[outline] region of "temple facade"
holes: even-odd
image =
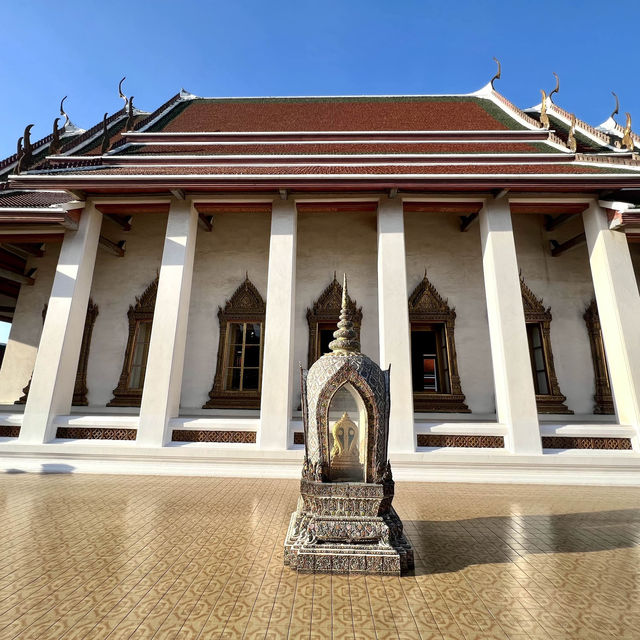
[[[562,109],[544,93],[541,104],[522,111],[489,85],[467,95],[273,98],[201,98],[182,91],[153,112],[142,112],[125,97],[125,107],[87,131],[56,118],[52,135],[32,143],[28,126],[15,154],[0,163],[0,316],[13,324],[0,374],[0,463],[3,468],[299,477],[304,446],[299,372],[327,353],[341,310],[341,273],[349,274],[351,315],[361,348],[383,369],[390,368],[389,454],[396,478],[409,480],[640,483],[640,242],[640,137],[611,117],[595,128]]]

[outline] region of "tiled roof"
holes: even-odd
[[[577,132],[578,154],[571,153],[566,145],[567,131],[565,112],[558,108],[549,131],[497,93],[487,88],[476,94],[460,96],[390,96],[280,98],[198,98],[182,91],[149,115],[137,117],[132,130],[124,133],[126,116],[122,110],[109,118],[110,150],[101,157],[101,123],[82,136],[71,154],[55,158],[16,178],[12,184],[21,188],[74,188],[94,190],[116,189],[118,178],[129,189],[173,188],[172,184],[221,184],[226,188],[233,181],[253,183],[300,183],[306,175],[315,184],[324,179],[334,185],[341,179],[352,184],[378,176],[401,182],[408,178],[422,183],[442,175],[444,185],[476,176],[485,182],[502,177],[522,182],[519,176],[569,182],[581,176],[601,176],[607,186],[618,176],[620,185],[627,186],[636,175],[640,179],[640,162],[630,154],[619,154],[599,141],[607,137],[586,127]],[[132,178],[139,177],[139,186]]]
[[[53,205],[65,203],[71,201],[72,197],[67,193],[63,191],[10,191],[6,192],[0,191],[0,208],[32,208],[49,207]]]
[[[249,99],[196,99],[184,102],[160,129],[167,132],[240,131],[338,131],[361,130],[380,131],[403,130],[492,130],[526,128],[488,99],[466,96],[425,96],[419,97],[273,98]],[[160,127],[151,127],[152,132]]]
[[[614,172],[619,173],[637,173],[640,179],[640,172],[629,171],[627,167],[594,166],[572,163],[541,164],[532,162],[527,164],[459,164],[431,163],[427,165],[382,163],[371,165],[354,166],[349,164],[329,165],[317,165],[299,164],[283,166],[210,165],[192,166],[149,166],[119,167],[88,167],[76,172],[67,170],[62,173],[50,173],[53,175],[73,177],[110,176],[130,176],[227,175],[231,176],[270,175],[355,175],[366,174],[376,175],[482,174],[502,175],[519,174],[593,174]]]
[[[258,144],[244,143],[240,144],[192,145],[137,145],[127,148],[122,154],[149,155],[208,155],[243,154],[260,155],[269,154],[273,155],[296,154],[370,154],[409,153],[438,154],[455,152],[463,154],[476,153],[548,153],[555,150],[545,143],[533,143],[512,142],[499,144],[493,143],[469,142],[455,145],[451,143],[382,143],[378,142],[329,143],[316,143],[310,142],[305,144]]]

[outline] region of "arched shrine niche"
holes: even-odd
[[[327,431],[329,479],[334,482],[366,482],[368,429],[367,410],[361,397],[351,383],[347,382],[337,389],[331,400],[328,408],[327,425]]]

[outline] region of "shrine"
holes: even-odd
[[[387,459],[390,399],[389,384],[390,370],[385,371],[360,351],[351,314],[345,274],[342,295],[342,306],[338,328],[330,345],[331,352],[321,356],[308,371],[302,370],[303,419],[305,438],[305,452],[298,509],[292,516],[285,544],[285,563],[302,572],[321,572],[338,573],[359,572],[396,574],[413,567],[413,556],[410,546],[402,532],[402,523],[391,505],[394,492],[391,465]],[[331,425],[332,408],[341,392],[355,405],[354,421],[346,411]]]

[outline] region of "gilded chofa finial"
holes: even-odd
[[[556,81],[556,85],[553,90],[549,93],[548,97],[550,102],[552,102],[552,97],[554,93],[559,93],[560,83],[558,74],[555,72],[553,72],[554,77],[555,75]]]
[[[63,96],[65,97],[61,100],[60,107],[60,115],[65,117],[65,121],[63,125],[63,130],[70,122],[70,120],[68,115],[65,111],[63,106],[65,101],[67,98],[67,96]]]
[[[623,147],[630,151],[634,151],[634,143],[633,139],[631,135],[631,117],[630,113],[626,112],[625,114],[626,118],[626,123],[624,128],[623,135],[621,142],[622,147]]]
[[[108,130],[108,112],[105,112],[103,119],[103,128],[101,148],[101,154],[104,155],[108,151],[110,144],[110,140]]]
[[[493,56],[493,60],[496,62],[497,66],[497,72],[492,78],[490,82],[492,89],[494,89],[494,81],[500,79],[501,77],[501,64],[497,58]]]
[[[134,96],[130,96],[132,97],[129,99],[127,108],[128,110],[128,116],[125,125],[124,131],[128,131],[132,130],[134,122],[134,111],[133,102]]]
[[[118,87],[118,90],[119,96],[124,102],[124,109],[126,110],[128,106],[128,100],[127,96],[123,93],[122,89],[122,85],[124,81],[126,78],[126,76],[120,80]]]
[[[55,155],[59,153],[60,147],[60,131],[58,125],[59,118],[55,118],[53,123],[52,140],[51,140],[48,153],[51,155]]]
[[[571,114],[571,124],[567,140],[567,144],[570,150],[575,153],[577,149],[577,141],[575,136],[576,120],[575,114]]]
[[[547,96],[545,91],[541,89],[542,98],[540,116],[540,121],[544,128],[549,129],[550,127],[550,121],[547,112]]]
[[[612,91],[613,92],[611,92],[614,97],[616,102],[614,111],[611,113],[610,118],[613,119],[619,112],[619,99],[616,93]]]
[[[357,340],[357,335],[353,324],[347,287],[347,278],[345,273],[344,275],[340,319],[338,323],[338,328],[333,335],[335,339],[328,345],[331,351],[338,355],[347,355],[351,353],[360,353],[360,344]]]

